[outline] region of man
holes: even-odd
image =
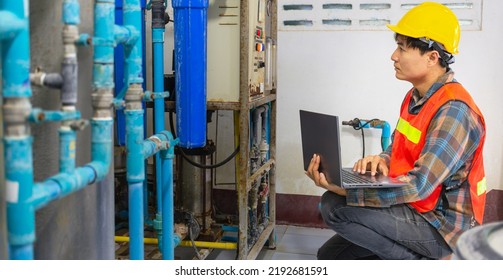
[[[453,55],[458,53],[460,30],[458,20],[451,10],[438,3],[426,2],[409,10],[397,24],[387,26],[394,32],[397,46],[391,57],[397,78],[411,83],[413,87],[406,95],[401,108],[399,120],[393,135],[393,142],[386,151],[379,155],[365,157],[355,163],[353,170],[362,173],[369,169],[373,176],[378,172],[395,177],[409,184],[405,187],[376,189],[366,188],[346,190],[327,181],[325,176],[318,171],[320,159],[318,155],[314,155],[306,173],[318,186],[327,189],[321,200],[321,213],[324,221],[337,233],[318,250],[318,259],[438,259],[450,256],[458,238],[465,231],[482,222],[486,189],[482,153],[485,136],[485,125],[483,116],[465,89],[453,79],[454,74],[449,65],[455,61]]]

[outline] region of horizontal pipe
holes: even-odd
[[[38,108],[33,108],[31,113],[30,114],[29,119],[31,122],[38,123],[42,121],[59,121],[72,120],[76,120],[81,118],[81,115],[79,111],[48,111],[42,110]]]
[[[60,173],[50,178],[43,182],[34,184],[32,202],[34,208],[38,210],[53,200],[61,198],[69,194],[81,189],[86,186],[95,182],[96,180],[96,171],[88,165],[80,168],[76,168],[74,172],[70,173]]]
[[[197,247],[207,248],[220,249],[229,250],[233,250],[237,249],[237,243],[223,242],[216,242],[198,241],[194,241],[194,245]],[[146,244],[153,245],[157,245],[158,243],[158,239],[156,238],[144,238],[144,243]],[[129,242],[129,237],[125,236],[115,236],[115,241],[118,242]],[[179,245],[177,246],[189,247],[193,246],[192,241],[181,241]]]
[[[161,150],[165,150],[169,148],[169,144],[170,140],[168,136],[169,131],[160,131],[160,132],[152,136],[151,136],[143,141],[143,147],[144,159],[146,159],[155,154]]]

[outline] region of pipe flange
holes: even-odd
[[[143,109],[142,105],[143,95],[143,90],[141,86],[142,85],[134,84],[130,85],[130,86],[127,91],[124,99],[126,103],[126,110],[141,110]]]
[[[79,38],[79,30],[77,26],[75,25],[64,25],[63,30],[63,43],[66,44],[75,44],[75,43]]]

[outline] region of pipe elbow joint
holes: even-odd
[[[7,11],[0,11],[0,42],[4,39],[10,39],[14,38],[17,34],[23,30],[28,29],[28,21],[24,19],[21,19],[11,12]]]
[[[387,121],[383,121],[383,126],[382,133],[383,137],[390,137],[391,135],[391,131],[389,123]]]
[[[137,41],[140,37],[140,32],[133,26],[131,26],[127,25],[129,26],[124,26],[128,31],[129,35],[124,43],[124,44],[128,46],[132,46],[136,44]]]
[[[95,180],[92,182],[90,183],[96,183],[94,182],[100,181],[104,179],[108,173],[110,168],[110,162],[100,161],[93,161],[86,165],[87,167],[91,168],[94,172],[96,176]]]

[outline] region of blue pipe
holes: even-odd
[[[144,168],[145,168],[143,152],[143,110],[125,110],[126,124],[126,133],[127,157],[127,176],[129,196],[129,210],[130,252],[130,259],[140,260],[144,258],[143,237],[143,223],[144,219],[143,212],[143,182],[145,178]]]
[[[154,0],[151,2],[152,6],[152,33],[153,55],[153,90],[155,96],[164,95],[164,81],[164,41],[165,25],[164,18],[165,8],[163,0]],[[161,159],[159,152],[155,157],[156,179],[156,195],[157,201],[156,206],[156,218],[154,221],[154,228],[157,234],[159,242],[158,245],[162,255],[166,255],[162,248],[163,241],[162,216],[163,190],[168,183],[165,178],[169,178],[169,168],[165,159]],[[156,134],[164,130],[165,124],[164,118],[165,114],[164,101],[164,97],[160,98],[159,97],[154,99],[154,130]],[[167,215],[171,215],[174,213],[164,213]]]
[[[75,152],[75,137],[74,132],[68,133],[61,131],[62,139],[62,172],[48,179],[42,183],[33,183],[32,139],[30,135],[4,135],[5,150],[4,154],[5,160],[7,191],[7,206],[10,259],[33,259],[33,244],[35,240],[35,210],[39,209],[51,201],[73,192],[95,182],[103,179],[108,173],[111,161],[112,137],[112,129],[113,121],[109,112],[91,121],[92,129],[92,161],[83,167],[75,169],[73,160]],[[20,31],[16,37],[2,45],[2,65],[16,65],[8,71],[2,71],[3,87],[3,98],[8,101],[31,97],[31,90],[29,82],[29,33],[27,29]],[[10,10],[18,16],[25,16],[27,20],[27,1],[5,1],[0,1],[0,9]],[[78,8],[78,1],[65,1],[65,21],[75,22],[79,19],[73,15]],[[59,120],[78,117],[80,113],[76,112],[68,113],[43,111],[48,120]],[[13,112],[17,114],[21,110],[33,113],[27,104],[20,102]],[[106,81],[106,77],[101,76],[96,72],[95,80]],[[99,99],[101,108],[109,108],[109,104]],[[8,129],[12,122],[6,119],[5,123]],[[110,83],[95,83],[100,86]],[[25,118],[26,122],[31,118]]]
[[[376,121],[360,120],[360,127],[369,128],[377,128],[382,130],[381,139],[381,146],[383,151],[387,149],[387,148],[390,144],[391,135],[391,131],[389,123],[386,121],[380,120]]]
[[[30,200],[32,195],[33,177],[32,144],[32,138],[28,133],[28,125],[25,120],[22,134],[12,134],[7,130],[12,123],[8,121],[6,117],[9,113],[4,110],[4,138],[4,159],[7,211],[7,224],[9,248],[9,258],[14,259],[33,259],[33,244],[35,240],[35,216]],[[28,104],[32,94],[29,80],[30,52],[28,16],[26,12],[28,8],[28,1],[12,1],[0,0],[0,10],[2,10],[2,24],[6,20],[11,20],[15,24],[10,28],[6,28],[1,24],[2,43],[1,47],[2,77],[2,93],[4,106],[7,102],[24,99]],[[20,113],[17,107],[15,113]],[[12,23],[8,21],[7,26]]]
[[[139,35],[142,29],[141,4],[139,0],[123,0],[124,27],[129,31],[129,35],[124,43],[125,59],[125,86],[127,90],[125,94],[126,102],[126,110],[124,111],[126,123],[127,167],[127,179],[129,187],[129,227],[131,241],[130,242],[130,258],[139,260],[144,258],[143,237],[144,215],[143,202],[143,184],[145,180],[145,168],[143,148],[144,130],[143,118],[144,114],[141,101],[143,77],[142,42]]]
[[[143,141],[143,149],[144,159],[146,159],[155,154],[158,154],[159,151],[167,149],[169,145],[169,140],[167,135],[168,131],[161,131],[161,132],[152,136],[151,136]]]
[[[179,144],[179,138],[173,139],[173,135],[169,132],[166,132],[169,143],[169,149],[161,151],[161,157],[166,164],[167,169],[164,177],[167,184],[163,185],[162,194],[163,198],[162,209],[163,214],[162,217],[163,234],[164,234],[162,245],[162,250],[161,250],[163,259],[168,260],[174,260],[174,247],[180,243],[176,243],[174,235],[174,215],[173,182],[173,166],[174,150],[175,146]]]
[[[128,82],[141,84],[143,83],[142,60],[142,41],[139,35],[142,29],[141,12],[140,0],[124,0],[124,26],[130,29],[131,34],[130,35],[128,41],[125,42],[125,47],[126,71],[125,76]]]
[[[66,24],[72,25],[76,25],[80,24],[80,8],[79,1],[77,0],[63,0],[63,5],[62,22]]]
[[[177,133],[180,140],[180,146],[187,148],[194,148],[206,146],[206,81],[207,77],[206,73],[207,51],[207,18],[208,0],[172,0],[172,4],[174,12],[175,60],[176,101],[177,129]]]
[[[383,151],[387,149],[390,144],[391,140],[391,131],[390,126],[388,122],[384,122],[384,124],[382,128],[382,139],[381,143]]]
[[[114,55],[113,51],[115,46],[114,35],[114,0],[95,0],[94,17],[94,32],[93,43],[94,49],[93,62],[94,60],[93,69],[93,84],[95,88],[114,89],[114,83],[113,78]]]
[[[29,116],[29,120],[34,123],[38,123],[44,121],[58,121],[73,120],[77,120],[81,118],[81,115],[79,111],[45,111],[38,108],[33,108]]]
[[[33,259],[33,244],[35,241],[35,213],[31,201],[33,190],[32,138],[28,137],[16,138],[4,137],[4,156],[6,187],[7,213],[7,223],[9,247],[10,259]]]
[[[155,93],[159,93],[164,92],[164,50],[163,46],[164,42],[164,28],[152,28],[153,54],[153,63],[154,67],[153,74],[153,88]],[[164,117],[165,113],[164,102],[164,98],[156,98],[154,101],[154,129],[155,133],[158,133],[165,129],[165,124]],[[160,154],[156,154],[156,176],[157,196],[157,212],[162,215],[162,186],[163,171],[160,156]]]
[[[16,18],[17,26],[13,29],[17,32],[17,36],[13,37],[11,33],[8,37],[12,38],[2,42],[2,68],[5,68],[2,72],[2,89],[4,98],[29,98],[32,94],[29,77],[30,56],[29,49],[30,44],[29,39],[28,15],[25,14],[25,9],[27,9],[28,1],[10,1],[4,0],[0,2],[0,10],[5,11],[4,15],[6,14]]]
[[[60,145],[59,166],[59,171],[63,173],[71,173],[75,170],[76,148],[76,132],[72,129],[66,126],[67,127],[60,127],[59,131]]]
[[[140,260],[144,259],[144,244],[143,240],[144,234],[144,230],[143,203],[142,199],[143,195],[143,182],[136,183],[129,183],[128,192],[129,190],[129,224],[130,246],[130,260]]]
[[[112,139],[112,135],[113,119],[109,118],[110,119],[94,120],[91,121],[91,130],[92,135],[91,152],[92,161],[84,166],[75,169],[71,172],[65,173],[60,173],[40,183],[35,183],[32,198],[33,207],[37,210],[46,205],[53,200],[61,198],[83,188],[88,185],[103,180],[108,173],[111,165]]]
[[[19,18],[16,15],[9,11],[0,10],[0,41],[2,40],[11,39],[15,37],[19,32],[27,28],[27,21]]]

